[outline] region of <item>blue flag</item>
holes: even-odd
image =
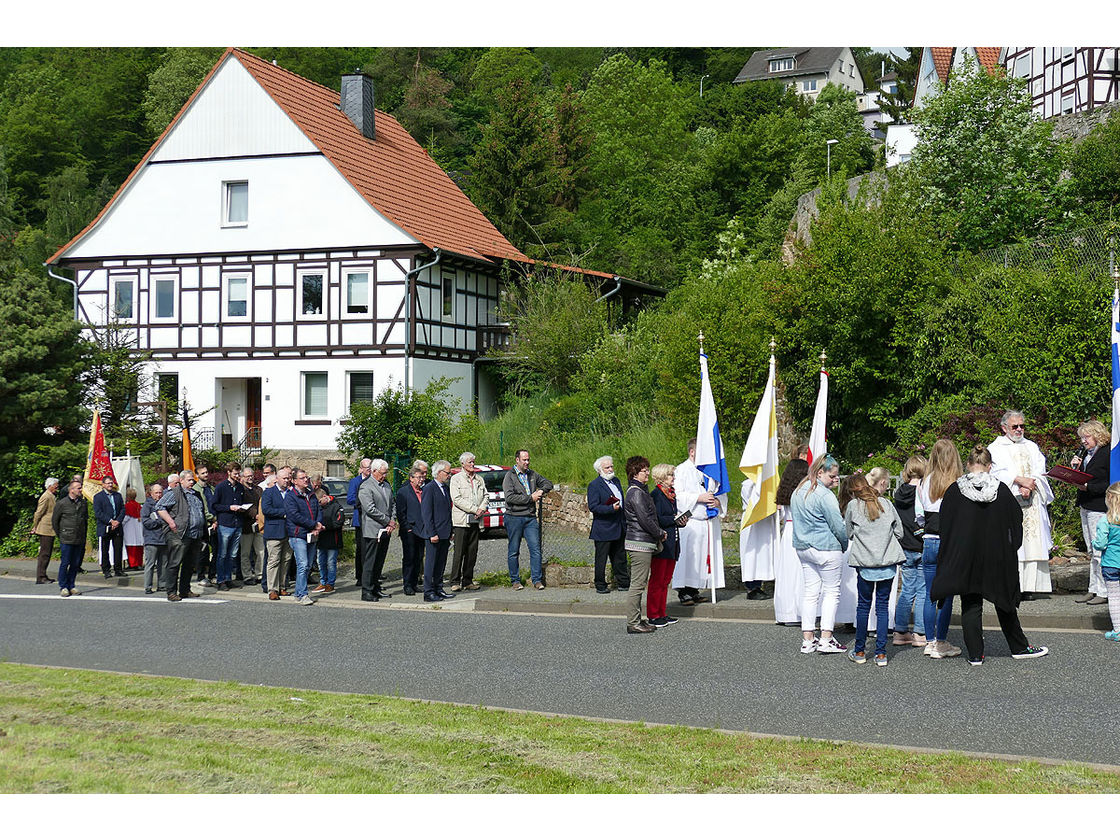
[[[702,381],[695,456],[695,463],[698,470],[708,477],[708,489],[716,496],[728,493],[730,488],[730,480],[711,390],[708,373],[707,356],[701,352],[700,363]],[[719,507],[707,509],[708,518],[713,518],[719,514]]]

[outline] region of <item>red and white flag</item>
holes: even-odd
[[[812,464],[815,459],[827,452],[826,437],[826,423],[828,388],[828,374],[822,363],[819,388],[809,442],[808,462]]]
[[[95,410],[93,417],[83,484],[83,495],[92,502],[94,495],[102,489],[101,483],[105,476],[113,477],[115,484],[116,479],[105,444],[99,410]]]

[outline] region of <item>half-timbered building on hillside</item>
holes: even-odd
[[[72,270],[77,287],[77,317],[94,330],[112,324],[125,328],[137,349],[149,352],[159,391],[187,399],[194,409],[214,407],[202,417],[196,445],[302,453],[300,462],[334,471],[339,425],[354,402],[368,400],[391,383],[420,389],[436,377],[451,377],[453,395],[485,417],[495,404],[494,381],[480,358],[493,344],[507,341],[507,329],[496,318],[504,268],[531,270],[533,262],[507,240],[394,118],[375,109],[372,79],[359,73],[342,77],[341,95],[242,50],[228,50],[97,217],[48,261],[48,268]],[[616,297],[660,291],[601,272],[581,271]]]
[[[1035,113],[1044,118],[1088,111],[1108,103],[1120,100],[1120,47],[1002,47],[999,60],[1009,75],[1027,80]]]

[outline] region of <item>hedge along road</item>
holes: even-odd
[[[1052,655],[1036,660],[1012,661],[998,631],[987,632],[987,664],[972,668],[961,658],[933,661],[914,648],[891,648],[889,668],[852,664],[841,655],[800,655],[791,629],[762,623],[686,620],[650,635],[626,636],[622,619],[393,609],[320,604],[312,608],[245,600],[207,604],[208,599],[172,604],[161,598],[106,590],[114,599],[30,597],[54,592],[25,581],[0,581],[0,657],[12,662],[223,680],[299,688],[389,695],[608,718],[725,728],[764,733],[1049,758],[1120,765],[1120,740],[1100,736],[1120,686],[1116,662],[1120,649],[1096,633],[1031,630],[1031,642],[1051,645]]]

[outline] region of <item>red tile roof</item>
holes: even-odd
[[[980,63],[989,73],[993,73],[998,64],[1000,49],[999,47],[975,47],[978,59]]]
[[[480,259],[494,258],[527,261],[527,257],[511,244],[464,194],[454,182],[393,117],[379,110],[375,115],[375,140],[367,139],[339,109],[340,93],[304,78],[240,49],[230,49],[224,54],[183,108],[90,225],[47,261],[53,263],[96,224],[146,162],[165,135],[174,126],[220,65],[231,56],[240,63],[372,207],[426,246]]]
[[[947,83],[955,47],[930,47],[930,50],[938,78],[943,84]]]

